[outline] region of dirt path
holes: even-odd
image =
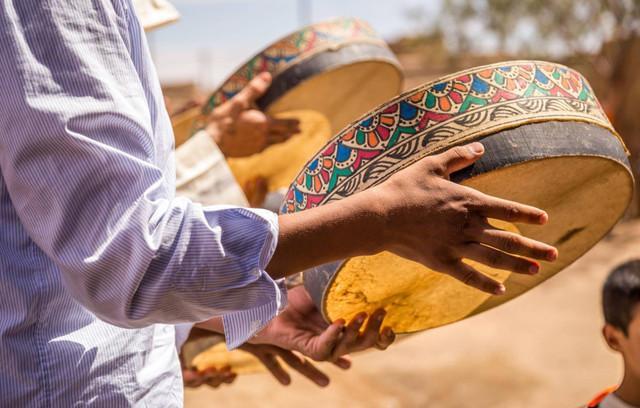
[[[503,306],[459,323],[415,335],[393,346],[387,352],[373,352],[356,356],[352,370],[342,372],[327,365],[323,367],[333,380],[327,389],[321,389],[294,375],[292,385],[287,388],[281,386],[267,375],[248,375],[238,378],[235,384],[215,390],[203,388],[185,393],[185,407],[190,408],[210,407],[311,408],[343,407],[396,408],[404,407],[457,408],[580,407],[604,388],[617,383],[621,375],[621,359],[607,349],[601,337],[600,287],[608,271],[617,264],[640,255],[640,221],[620,223],[610,235],[569,268],[529,293]]]

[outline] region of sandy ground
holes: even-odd
[[[204,388],[185,391],[186,408],[223,407],[325,408],[337,406],[354,408],[447,407],[483,407],[506,408],[531,407],[581,407],[601,390],[620,381],[621,375],[621,358],[607,349],[601,335],[600,287],[610,269],[620,263],[640,255],[640,221],[621,223],[600,243],[570,267],[527,294],[491,311],[449,326],[420,333],[395,344],[385,352],[376,351],[355,356],[352,370],[341,371],[328,365],[321,365],[333,381],[326,389],[320,389],[303,378],[294,375],[290,387],[282,387],[266,373],[240,376],[233,385],[216,390]]]

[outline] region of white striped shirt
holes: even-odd
[[[236,347],[265,325],[286,303],[286,293],[280,282],[276,283],[263,271],[277,245],[277,217],[268,211],[219,206],[204,207],[185,198],[174,198],[175,168],[172,131],[144,36],[130,0],[0,0],[0,365],[0,405],[61,407],[90,404],[94,406],[182,406],[182,386],[171,324],[200,321],[222,314],[229,347]]]

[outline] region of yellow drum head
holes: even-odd
[[[555,262],[541,262],[541,271],[535,276],[515,274],[476,263],[467,262],[478,270],[505,285],[506,293],[501,296],[493,296],[465,285],[458,280],[392,254],[385,252],[373,256],[353,258],[344,263],[327,286],[323,305],[325,315],[332,321],[342,317],[348,319],[363,310],[370,313],[382,306],[388,311],[384,322],[400,333],[417,331],[449,324],[499,305],[529,290],[568,266],[605,235],[625,211],[632,193],[631,177],[625,166],[613,160],[591,156],[573,156],[542,159],[502,168],[461,183],[492,195],[536,206],[548,210],[549,222],[543,226],[501,224],[499,227],[554,245],[558,248],[560,256]]]

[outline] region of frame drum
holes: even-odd
[[[249,81],[262,72],[269,71],[273,78],[272,84],[265,94],[257,101],[258,108],[270,114],[294,110],[308,109],[320,112],[328,118],[335,133],[355,118],[382,102],[396,95],[401,88],[402,76],[398,61],[387,45],[367,23],[354,18],[340,18],[308,26],[277,41],[252,58],[228,78],[219,89],[211,95],[192,127],[192,134],[204,127],[206,118],[215,108],[231,98],[247,85]]]
[[[205,126],[207,117],[217,107],[234,96],[261,72],[268,71],[273,75],[272,84],[264,95],[256,101],[258,108],[273,116],[299,119],[302,131],[284,143],[267,147],[264,151],[249,157],[228,159],[228,164],[241,187],[259,176],[266,179],[269,191],[284,189],[310,157],[338,131],[358,116],[400,92],[402,84],[402,75],[399,63],[389,47],[367,23],[353,18],[339,18],[306,27],[277,41],[253,57],[226,80],[221,87],[212,94],[200,112],[190,111],[173,120],[176,147]]]
[[[427,156],[439,153],[454,146],[480,140],[485,145],[485,154],[475,164],[452,175],[452,180],[491,195],[537,207],[549,212],[549,222],[543,226],[517,225],[489,220],[496,226],[554,245],[560,251],[556,262],[540,262],[541,270],[536,276],[514,274],[464,260],[506,286],[506,294],[493,296],[467,286],[455,279],[386,252],[321,266],[304,272],[304,284],[327,320],[350,319],[360,311],[372,312],[381,306],[387,310],[386,323],[398,333],[407,333],[436,327],[457,321],[497,306],[525,292],[559,272],[580,257],[606,234],[623,215],[632,198],[633,180],[624,145],[608,120],[588,83],[579,73],[558,64],[534,61],[515,61],[475,68],[439,79],[409,91],[381,105],[346,127],[313,157],[291,185],[282,208],[283,213],[300,211],[335,201],[381,183],[396,172]]]
[[[234,158],[227,161],[239,184],[243,185],[259,176],[266,179],[269,192],[288,187],[289,182],[312,154],[329,140],[333,134],[357,117],[380,103],[398,94],[402,84],[402,75],[398,61],[387,45],[367,23],[353,18],[339,18],[306,27],[277,41],[253,57],[226,80],[220,88],[211,95],[199,115],[192,113],[188,120],[192,125],[187,133],[184,124],[173,126],[177,146],[206,125],[206,118],[217,107],[234,96],[261,72],[268,71],[273,75],[272,84],[264,95],[256,101],[258,108],[271,115],[299,119],[302,131],[284,143],[268,147],[262,152],[246,158]]]

